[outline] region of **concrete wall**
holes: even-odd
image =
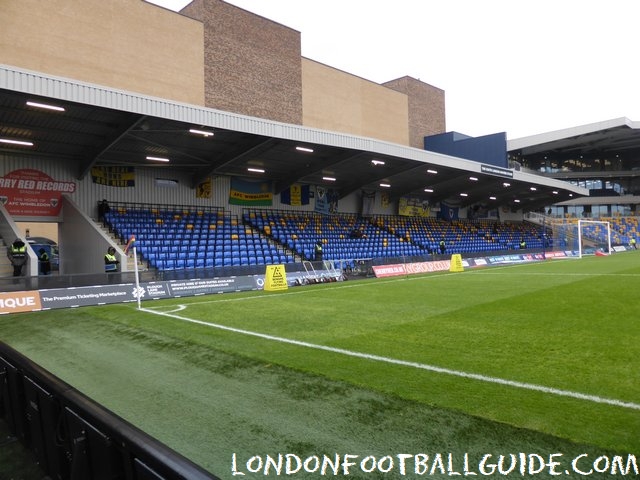
[[[63,213],[64,221],[59,224],[59,252],[61,261],[60,268],[60,274],[77,274],[100,273],[104,272],[104,256],[108,247],[112,246],[112,242],[105,232],[97,228],[96,224],[82,211],[76,206],[69,196],[63,195]],[[114,245],[117,249],[116,256],[120,261],[120,271],[127,271],[128,267],[126,257],[121,248]]]
[[[302,58],[303,106],[303,125],[310,127],[368,137],[405,145],[409,145],[408,110],[408,96],[362,78],[306,58]]]
[[[204,105],[204,57],[203,28],[202,23],[140,0],[0,0],[0,62],[5,64],[58,76],[198,105]]]

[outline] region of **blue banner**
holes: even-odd
[[[308,205],[310,200],[310,189],[309,185],[294,184],[280,193],[281,197],[280,200],[282,204],[297,206]]]
[[[440,210],[438,218],[445,220],[457,220],[458,218],[459,208],[447,205],[442,201],[440,205]]]
[[[316,186],[315,205],[315,211],[319,213],[329,214],[330,213],[337,213],[338,207],[338,201],[339,195],[337,190],[332,189],[328,189],[324,187],[320,186]]]

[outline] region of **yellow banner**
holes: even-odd
[[[390,196],[388,192],[381,192],[380,199],[381,203],[381,207],[385,208],[389,206],[390,200]]]
[[[134,167],[120,167],[96,166],[91,168],[92,179],[93,183],[115,187],[135,187],[135,171]]]
[[[196,190],[196,198],[210,199],[212,194],[212,187],[211,178],[209,177],[204,181],[198,184]]]
[[[431,213],[430,205],[427,200],[422,200],[417,198],[407,197],[400,197],[398,204],[398,214],[402,216],[406,216],[429,217]]]
[[[302,186],[299,184],[293,184],[290,188],[290,199],[291,203],[289,203],[293,206],[301,206],[302,204]]]

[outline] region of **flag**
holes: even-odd
[[[308,205],[310,202],[310,185],[293,184],[281,192],[281,203],[286,205],[297,206]]]
[[[251,179],[235,177],[231,177],[231,186],[230,190],[229,203],[233,205],[256,206],[271,206],[273,199],[273,188],[271,182],[260,179]]]
[[[135,167],[118,167],[98,166],[94,166],[91,170],[92,179],[93,183],[115,187],[135,187]]]
[[[131,235],[124,249],[124,253],[127,254],[129,249],[132,247],[136,240],[134,235]]]
[[[210,199],[212,194],[212,190],[211,177],[208,177],[207,179],[197,185],[196,192],[196,198],[201,198]]]

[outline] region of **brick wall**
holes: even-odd
[[[300,32],[219,0],[196,0],[180,12],[201,21],[204,26],[204,55],[205,103],[207,107],[293,124],[302,124],[302,84]]]
[[[425,136],[446,132],[445,105],[445,92],[438,88],[411,77],[406,76],[381,84],[387,87],[406,94],[408,99],[409,142],[412,147],[423,149]]]

